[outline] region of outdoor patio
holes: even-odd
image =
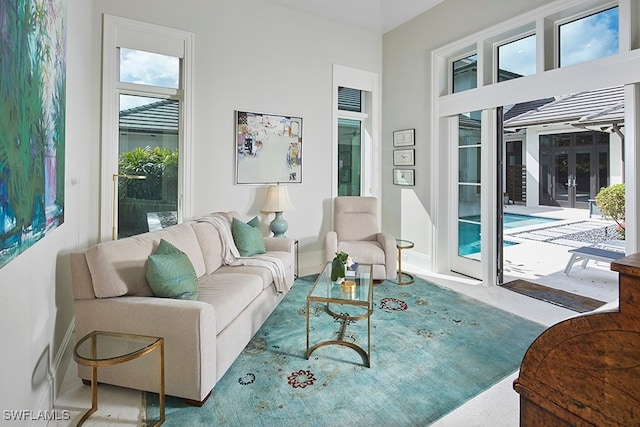
[[[620,238],[615,231],[615,222],[603,219],[598,214],[589,218],[589,210],[560,208],[544,206],[528,207],[517,205],[506,205],[505,213],[519,214],[558,219],[556,222],[506,229],[504,240],[518,244],[505,246],[504,253],[504,283],[520,278],[536,283],[606,302],[618,300],[618,274],[611,271],[609,262],[589,261],[585,269],[581,268],[581,263],[576,263],[568,276],[564,271],[571,256],[570,249],[602,243]]]

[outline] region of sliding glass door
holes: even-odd
[[[457,115],[457,147],[453,154],[457,180],[454,191],[456,196],[451,199],[456,203],[452,206],[456,223],[452,230],[452,270],[473,277],[480,277],[481,271],[481,223],[482,219],[481,210],[482,191],[481,174],[481,111],[477,111]]]

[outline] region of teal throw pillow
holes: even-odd
[[[253,255],[265,253],[266,249],[261,225],[258,217],[254,217],[248,224],[233,217],[232,226],[232,235],[237,248],[241,256],[246,257],[253,256]]]
[[[199,295],[197,278],[194,267],[186,254],[182,251],[170,243],[162,239],[155,253],[148,257],[146,273],[146,278],[153,294],[158,297],[197,300]]]

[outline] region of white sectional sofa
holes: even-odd
[[[221,378],[249,341],[283,298],[287,291],[277,292],[272,271],[262,266],[241,265],[233,266],[224,264],[223,244],[218,229],[210,222],[191,221],[164,229],[114,241],[103,242],[71,255],[72,280],[76,325],[75,334],[76,340],[95,330],[158,336],[165,338],[165,391],[167,395],[185,398],[190,404],[203,404],[217,381]],[[199,300],[188,300],[154,297],[144,275],[147,259],[158,245],[160,239],[164,239],[186,253],[198,276]],[[98,382],[154,392],[158,392],[158,374],[154,351],[143,358],[113,367],[105,367],[98,370]],[[294,240],[287,238],[265,238],[266,253],[280,259],[285,266],[287,289],[291,287],[294,279]],[[78,374],[85,382],[91,379],[90,368],[78,365]]]

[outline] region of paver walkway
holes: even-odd
[[[590,243],[595,244],[605,241],[619,238],[615,230],[615,225],[607,225],[600,221],[578,221],[572,223],[555,226],[550,226],[522,232],[510,234],[510,236],[531,240],[568,246],[578,248]]]

